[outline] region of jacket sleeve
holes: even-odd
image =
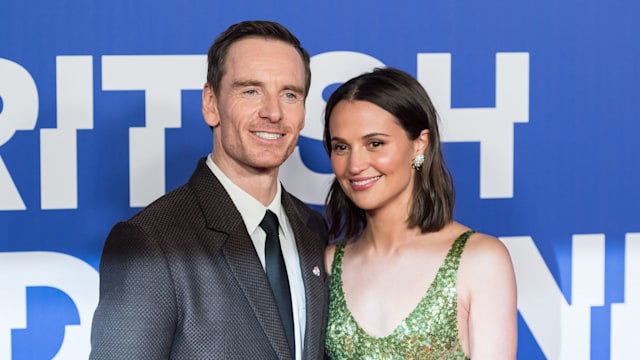
[[[99,303],[94,314],[91,333],[91,350],[90,359],[169,359],[178,315],[173,284],[168,263],[162,249],[157,242],[140,228],[130,223],[124,222],[115,225],[105,243],[100,263],[100,294]]]

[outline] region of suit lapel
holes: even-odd
[[[323,345],[320,340],[324,326],[324,319],[326,312],[326,289],[325,285],[326,277],[324,270],[324,239],[308,225],[309,219],[300,212],[287,193],[283,191],[283,204],[293,230],[299,255],[302,276],[304,283],[306,303],[306,320],[307,324],[305,333],[304,358],[309,359],[313,358],[311,354],[321,354],[323,350],[318,348]]]
[[[278,310],[265,274],[250,237],[246,233],[246,229],[244,225],[236,231],[231,233],[229,240],[222,249],[233,273],[238,283],[242,289],[257,319],[275,351],[280,359],[291,359],[287,342],[278,312]]]
[[[209,229],[227,234],[227,239],[222,246],[222,250],[228,262],[229,266],[263,330],[279,359],[291,359],[287,342],[275,302],[265,274],[245,225],[240,214],[223,187],[207,166],[205,159],[201,159],[194,173],[189,182],[201,205]]]

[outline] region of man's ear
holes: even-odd
[[[419,135],[414,141],[415,155],[420,154],[425,154],[427,148],[429,144],[429,130],[427,129],[423,129]]]
[[[217,107],[217,99],[215,93],[212,88],[208,83],[205,83],[202,93],[202,111],[205,122],[212,128],[218,126],[220,120],[219,117],[219,113]]]

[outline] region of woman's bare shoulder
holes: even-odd
[[[497,238],[491,235],[479,232],[476,232],[470,236],[465,248],[465,252],[468,257],[479,258],[476,260],[480,260],[483,258],[498,260],[509,256],[506,246]]]
[[[497,238],[491,235],[478,232],[471,235],[468,240],[461,258],[460,269],[475,286],[485,283],[482,279],[493,278],[503,278],[507,282],[512,282],[513,275],[514,271],[512,261],[507,247]]]

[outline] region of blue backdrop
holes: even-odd
[[[610,1],[420,1],[371,2],[367,1],[280,2],[274,1],[31,1],[3,0],[0,4],[0,359],[86,359],[91,320],[98,296],[98,264],[103,242],[111,226],[189,178],[198,158],[211,152],[211,134],[200,113],[200,90],[205,80],[205,54],[213,39],[230,24],[247,19],[268,19],[282,22],[299,37],[312,56],[313,85],[307,104],[307,123],[295,153],[282,171],[284,186],[320,211],[331,169],[320,141],[324,100],[336,84],[377,65],[400,67],[418,78],[432,96],[441,116],[446,156],[457,186],[456,220],[500,238],[509,248],[516,268],[519,296],[519,359],[626,359],[636,356],[634,345],[640,314],[640,171],[639,122],[635,104],[640,91],[640,40],[640,3],[634,0]],[[293,179],[304,179],[304,188],[294,184]]]

